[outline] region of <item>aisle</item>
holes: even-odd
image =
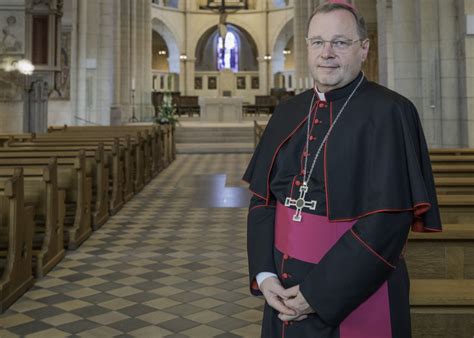
[[[249,194],[240,178],[249,158],[249,154],[217,155],[180,155],[175,162],[147,186],[76,251],[69,251],[62,262],[0,317],[0,337],[114,337],[259,337],[262,300],[248,295],[246,244],[246,217]]]

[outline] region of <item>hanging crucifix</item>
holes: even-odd
[[[305,196],[308,190],[307,182],[303,182],[299,189],[300,194],[298,199],[291,199],[291,197],[287,197],[285,200],[285,206],[287,207],[292,206],[296,206],[296,211],[293,217],[293,221],[300,222],[301,222],[302,217],[301,213],[302,213],[303,208],[309,208],[310,210],[314,210],[316,209],[317,201],[315,200],[307,201],[305,200]]]

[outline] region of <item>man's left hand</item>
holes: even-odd
[[[307,315],[315,312],[311,307],[302,294],[299,290],[299,285],[295,286],[284,291],[284,295],[288,299],[284,300],[284,304],[288,307],[294,310],[297,313],[293,316],[286,315],[280,313],[279,316],[280,320],[285,321],[294,321],[292,320],[298,321],[307,318]]]

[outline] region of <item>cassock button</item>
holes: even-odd
[[[304,152],[303,155],[304,157],[308,157],[309,155],[309,153],[308,152]]]
[[[314,119],[314,124],[319,124],[322,122],[317,118]]]
[[[326,106],[326,104],[322,102],[319,103],[319,108],[325,108]]]
[[[310,135],[309,139],[310,141],[314,141],[315,140],[315,136],[311,135]]]
[[[296,180],[295,183],[296,186],[300,186],[301,184],[302,183],[298,180]]]
[[[288,260],[289,259],[289,255],[288,254],[284,254],[283,257],[284,260]]]
[[[283,279],[286,279],[290,276],[286,273],[284,273],[281,275]]]

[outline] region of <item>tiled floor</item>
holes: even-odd
[[[180,155],[175,162],[148,185],[76,251],[69,251],[62,262],[0,317],[0,337],[175,337],[259,337],[262,300],[248,295],[246,243],[246,211],[249,196],[240,178],[250,157],[247,153],[243,155]]]

